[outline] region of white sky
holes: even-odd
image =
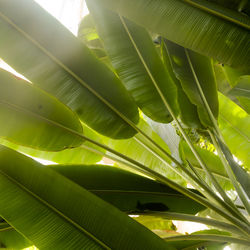
[[[78,25],[80,21],[84,15],[88,14],[88,11],[84,0],[34,0],[38,3],[51,14],[55,17],[74,34],[77,35]]]

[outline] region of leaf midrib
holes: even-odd
[[[66,221],[74,226],[82,233],[83,233],[92,239],[98,244],[105,248],[106,249],[110,249],[105,243],[98,239],[92,234],[85,229],[80,225],[74,221],[64,214],[59,210],[52,205],[47,202],[38,195],[33,192],[27,188],[22,184],[7,174],[1,170],[0,169],[0,174],[2,174],[4,176],[14,184],[21,188],[21,189],[27,193],[32,196],[47,207],[53,211],[61,217]]]
[[[83,139],[84,141],[85,137],[83,134],[82,134],[76,131],[61,124],[55,121],[51,120],[47,118],[22,107],[15,105],[17,104],[10,103],[6,101],[0,100],[0,104],[2,104],[8,106],[13,109],[17,111],[21,111],[32,116],[44,121],[48,124],[49,124],[62,129],[70,133]]]
[[[250,28],[250,26],[245,17],[246,16],[240,16],[240,14],[239,13],[229,9],[226,11],[234,15],[234,18],[232,15],[228,14],[226,14],[224,9],[219,5],[214,3],[210,4],[212,3],[207,2],[208,5],[213,5],[221,9],[219,12],[217,8],[217,10],[212,8],[207,7],[205,4],[202,4],[202,1],[200,2],[196,0],[184,0],[187,4],[197,8],[203,10],[203,11],[218,17],[230,22],[247,29],[248,31]]]
[[[87,189],[88,191],[98,193],[106,193],[129,194],[139,194],[154,195],[159,196],[157,195],[164,196],[170,196],[186,198],[185,196],[180,194],[176,194],[164,192],[155,192],[135,190],[128,190],[110,189]]]

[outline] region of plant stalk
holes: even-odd
[[[159,217],[166,219],[176,220],[185,221],[190,221],[204,224],[216,227],[227,231],[240,236],[238,228],[231,224],[221,221],[215,220],[210,218],[206,218],[192,215],[179,213],[169,212],[147,212],[145,213],[141,213],[141,215],[149,215]],[[140,216],[140,212],[135,214],[139,214]]]
[[[236,238],[231,236],[210,234],[192,234],[188,235],[184,235],[168,237],[164,238],[164,240],[168,242],[175,241],[195,240],[213,241],[224,242],[234,243],[243,245],[250,246],[250,241],[240,238]]]
[[[226,160],[224,155],[220,147],[219,146],[217,141],[216,138],[213,133],[209,130],[209,133],[214,145],[215,145],[217,151],[220,156],[221,159],[229,177],[232,182],[234,187],[238,194],[240,199],[249,215],[250,215],[250,205],[248,199],[248,198],[244,192],[236,179],[234,174],[231,168],[228,164],[227,160]]]

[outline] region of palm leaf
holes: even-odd
[[[170,122],[172,118],[161,99],[161,97],[154,85],[154,80],[161,91],[175,113],[179,112],[178,111],[176,99],[176,88],[171,78],[165,68],[157,52],[150,36],[144,28],[126,19],[121,18],[115,13],[106,9],[102,8],[96,4],[96,2],[91,0],[87,2],[90,13],[96,25],[98,33],[104,44],[105,49],[109,57],[114,68],[127,89],[130,92],[137,104],[147,116],[156,121],[166,123]]]
[[[144,177],[114,167],[102,165],[52,165],[51,168],[61,174],[108,202],[127,213],[146,213],[152,211],[169,211],[182,213],[195,214],[204,209],[204,207],[171,188]]]
[[[34,147],[41,150],[61,150],[70,147],[78,147],[83,141],[83,139],[69,132],[65,127],[82,134],[82,127],[80,122],[73,112],[54,98],[32,85],[21,79],[18,80],[15,76],[3,70],[0,70],[0,128],[1,126],[0,137],[25,146]]]
[[[46,91],[52,94],[72,109],[77,112],[81,120],[91,127],[99,132],[115,138],[127,138],[133,136],[136,132],[119,116],[123,116],[131,122],[138,123],[138,111],[133,101],[115,74],[111,71],[93,55],[89,49],[75,37],[64,27],[37,4],[33,1],[29,0],[14,1],[1,1],[0,6],[0,30],[2,38],[0,42],[1,56],[7,63],[34,83],[38,85]],[[34,20],[28,23],[27,20]]]
[[[172,249],[162,240],[115,208],[66,178],[52,170],[16,152],[1,146],[0,151],[1,158],[0,171],[0,214],[7,222],[33,242],[40,249],[114,249],[153,249],[156,245],[158,249]]]

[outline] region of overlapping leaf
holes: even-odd
[[[219,5],[215,7],[210,5],[209,1],[202,1],[206,3],[205,9],[197,7],[197,1],[192,1],[170,0],[143,0],[139,1],[129,0],[97,0],[98,4],[111,9],[154,32],[159,34],[171,41],[186,48],[193,50],[205,55],[216,59],[220,62],[230,65],[234,67],[246,68],[250,68],[250,50],[249,45],[250,35],[249,31],[250,23],[249,17],[236,12],[229,11],[221,9]]]
[[[250,113],[250,75],[246,75],[238,78],[237,84],[235,85],[233,89],[230,90],[228,94],[235,97],[239,100],[240,104],[249,115]]]
[[[185,93],[193,104],[197,106],[198,112],[199,117],[204,126],[213,126],[210,119],[200,91],[199,86],[203,92],[207,102],[215,118],[217,118],[218,114],[218,104],[217,87],[211,59],[194,52],[188,50],[180,46],[169,41],[165,41],[168,53],[170,58],[174,73],[181,83],[181,85]]]
[[[219,94],[219,101],[220,105],[219,114],[219,125],[223,136],[229,148],[234,155],[243,163],[245,168],[249,169],[250,163],[250,154],[249,156],[250,148],[250,131],[249,122],[250,118],[248,114],[242,109],[228,98],[221,94]]]
[[[146,30],[125,18],[120,17],[119,15],[113,12],[99,6],[96,1],[87,1],[88,7],[95,23],[96,24],[98,33],[104,44],[105,49],[111,61],[114,68],[122,81],[135,100],[137,104],[147,116],[156,121],[165,123],[169,122],[173,119],[167,110],[155,85],[157,85],[160,90],[174,112],[176,115],[178,112],[178,108],[176,100],[176,87],[164,66],[157,52],[150,36]]]
[[[3,70],[0,70],[0,136],[15,143],[43,150],[61,150],[67,148],[80,146],[84,140],[66,129],[69,129],[82,134],[82,126],[76,115],[64,105],[54,98],[50,96],[36,87],[21,79],[18,79],[13,75]]]
[[[27,147],[21,146],[3,139],[0,139],[0,144],[25,154],[45,160],[51,161],[56,163],[67,164],[92,164],[97,162],[101,160],[103,156],[85,148],[87,147],[96,150],[100,151],[104,154],[105,150],[99,147],[98,147],[87,141],[84,141],[80,147],[72,148],[65,149],[60,151],[54,152],[43,151]],[[86,126],[82,124],[84,131],[84,135],[87,137],[100,143],[102,142],[100,137],[92,130]]]
[[[169,187],[161,184],[142,176],[122,170],[116,167],[101,165],[52,165],[51,168],[61,174],[108,202],[112,204],[121,210],[127,213],[144,213],[158,211],[165,211],[194,214],[204,209],[204,207]]]
[[[78,114],[80,119],[99,132],[114,138],[127,138],[133,136],[136,132],[124,120],[120,118],[120,114],[124,115],[129,120],[135,123],[138,123],[138,112],[135,104],[124,87],[114,73],[111,71],[92,54],[90,50],[75,37],[55,19],[33,1],[29,0],[23,0],[5,1],[0,2],[0,25],[1,39],[0,43],[1,57],[16,70],[33,82],[62,101]],[[115,110],[110,106],[114,106]]]
[[[151,249],[157,246],[157,249],[175,249],[170,247],[163,241],[151,232],[134,221],[120,211],[56,172],[38,163],[27,157],[5,147],[1,146],[0,151],[1,160],[0,169],[0,215],[16,229],[28,238],[40,249],[130,249]]]
[[[162,43],[161,49],[164,62],[168,72],[175,84],[177,88],[177,97],[179,109],[179,115],[181,119],[184,124],[190,127],[198,128],[202,127],[198,116],[197,107],[193,104],[192,104],[183,90],[181,84],[181,82],[177,79],[175,74],[174,74],[170,56],[169,57],[169,52],[166,44],[163,40]]]

